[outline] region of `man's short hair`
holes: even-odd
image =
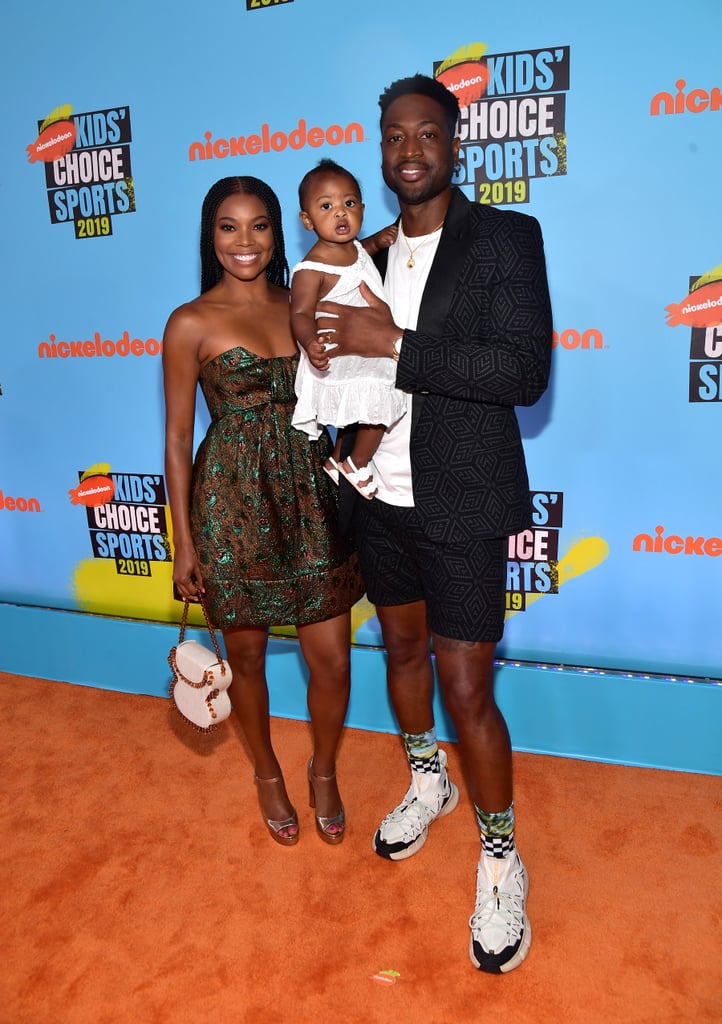
[[[435,100],[443,109],[450,138],[455,138],[460,109],[457,97],[435,78],[419,74],[394,81],[381,95],[378,102],[381,109],[380,121],[381,127],[388,107],[399,97],[411,94],[419,94]]]

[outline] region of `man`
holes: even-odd
[[[338,345],[331,354],[385,355],[398,361],[396,386],[408,393],[408,412],[385,435],[371,465],[378,496],[368,502],[347,489],[354,502],[352,522],[370,599],[375,604],[388,655],[388,687],[411,767],[411,784],[401,803],[383,819],[373,841],[378,855],[398,861],[417,853],[426,840],[430,824],[456,808],[459,792],[446,773],[446,753],[438,748],[432,711],[433,671],[429,648],[431,637],[441,693],[457,731],[459,752],[482,836],[475,909],[471,917],[470,958],[477,968],[494,973],[511,971],[525,959],[532,939],[526,911],[527,875],[514,843],[511,739],[493,693],[494,652],[503,632],[507,537],[531,525],[529,486],[514,405],[532,405],[545,390],[549,375],[552,326],[541,231],[532,217],[474,204],[450,184],[459,152],[457,99],[436,80],[420,75],[394,82],[380,98],[383,178],[400,202],[398,240],[377,257],[392,309],[367,292],[368,309],[321,303],[318,310],[340,318],[320,320]]]

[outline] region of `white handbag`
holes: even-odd
[[[229,663],[223,658],[203,601],[199,594],[199,598],[213,646],[213,650],[196,641],[184,639],[189,602],[185,599],[178,644],[171,649],[168,659],[173,676],[169,691],[177,709],[184,718],[199,731],[210,732],[230,715],[231,703],[227,691],[232,681],[232,673]]]

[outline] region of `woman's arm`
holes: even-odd
[[[166,326],[163,339],[163,363],[165,406],[165,476],[172,521],[174,554],[173,581],[182,597],[194,598],[197,589],[203,590],[200,568],[191,535],[189,510],[192,467],[195,399],[200,367],[198,356],[200,340],[198,318],[188,306],[182,306],[172,314]]]

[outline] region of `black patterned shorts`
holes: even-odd
[[[355,504],[353,530],[370,603],[382,607],[390,607],[422,600],[426,601],[428,625],[431,631],[445,637],[473,642],[498,642],[502,637],[504,625],[507,551],[507,537],[486,539],[458,544],[438,544],[430,541],[422,531],[415,508],[394,506],[375,499],[371,501],[357,500]]]

